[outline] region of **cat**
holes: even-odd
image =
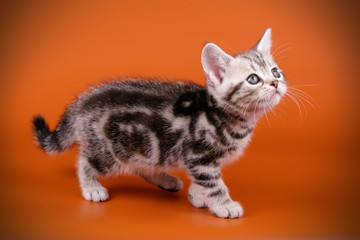
[[[221,176],[221,169],[223,165],[239,158],[248,143],[257,120],[267,111],[277,105],[288,87],[284,75],[275,62],[271,54],[271,29],[269,28],[253,48],[235,56],[229,55],[213,43],[207,43],[202,49],[201,60],[206,79],[206,87],[189,82],[175,82],[159,80],[125,79],[106,83],[80,95],[66,110],[53,132],[40,114],[36,116],[32,120],[35,139],[40,148],[49,154],[55,154],[65,150],[75,143],[79,143],[78,175],[83,197],[94,202],[106,201],[109,197],[107,190],[99,183],[98,176],[124,172],[133,173],[165,190],[175,192],[180,190],[183,185],[178,178],[167,173],[171,168],[183,168],[189,173],[191,180],[188,198],[192,205],[199,208],[208,208],[216,216],[222,218],[240,218],[243,214],[243,207],[237,202],[232,200]]]

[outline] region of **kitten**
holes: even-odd
[[[232,200],[221,177],[221,167],[226,163],[239,158],[249,141],[256,122],[264,113],[279,103],[286,90],[286,82],[283,74],[274,61],[270,52],[271,44],[271,28],[267,30],[255,47],[234,57],[227,54],[214,44],[209,43],[204,46],[201,57],[202,64],[206,78],[206,87],[190,83],[155,81],[132,79],[104,84],[82,95],[68,107],[54,131],[50,130],[43,117],[37,115],[33,120],[34,132],[38,145],[49,154],[54,154],[65,150],[75,143],[80,145],[78,164],[78,175],[83,197],[88,200],[97,202],[109,200],[108,191],[98,182],[98,176],[121,172],[128,172],[136,174],[162,189],[175,192],[180,190],[183,184],[178,178],[167,173],[170,168],[182,168],[187,170],[192,182],[189,189],[189,200],[194,207],[209,208],[212,213],[221,218],[237,218],[243,216],[243,210],[240,204]]]

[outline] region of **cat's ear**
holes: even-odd
[[[215,77],[216,80],[221,84],[223,80],[225,72],[230,65],[230,64],[233,59],[234,58],[226,53],[216,45],[212,43],[207,43],[204,47],[202,51],[201,60],[204,71],[206,75],[210,78]]]
[[[271,54],[271,28],[268,28],[265,32],[262,37],[256,45],[255,47],[257,51],[258,51],[266,55],[267,55]]]

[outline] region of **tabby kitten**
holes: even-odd
[[[234,57],[227,54],[214,44],[210,43],[206,44],[202,51],[201,59],[206,78],[206,87],[190,83],[155,81],[148,81],[137,79],[128,79],[118,82],[107,83],[82,95],[68,107],[54,131],[50,130],[43,117],[37,115],[33,120],[34,132],[38,145],[49,154],[54,154],[65,150],[75,143],[79,143],[78,175],[83,197],[94,202],[106,201],[109,197],[107,190],[99,183],[98,176],[122,172],[134,173],[165,190],[175,192],[180,190],[183,184],[178,178],[167,173],[168,169],[180,167],[187,170],[192,182],[189,189],[189,200],[193,206],[200,208],[209,208],[212,213],[221,218],[237,218],[243,216],[243,210],[240,204],[232,200],[221,177],[221,167],[226,163],[239,158],[250,139],[252,131],[258,119],[267,111],[279,103],[286,90],[286,82],[283,74],[276,64],[270,52],[271,44],[271,28],[267,30],[255,47]]]

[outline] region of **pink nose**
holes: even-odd
[[[276,89],[278,86],[279,81],[277,80],[275,80],[271,82],[270,85],[275,87]]]

